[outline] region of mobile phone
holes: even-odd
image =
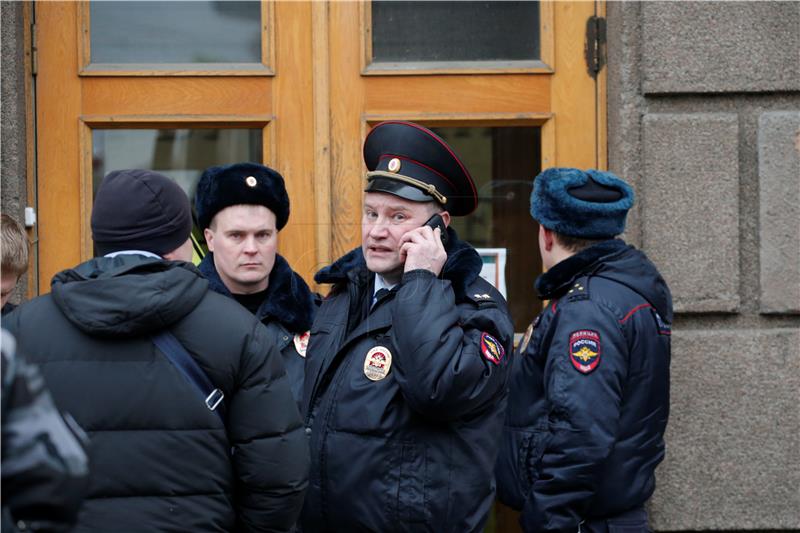
[[[434,214],[425,222],[424,226],[428,226],[433,229],[440,228],[441,234],[441,238],[443,246],[447,244],[448,239],[448,235],[446,226],[442,218],[439,214]]]

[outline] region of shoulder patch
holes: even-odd
[[[594,370],[599,364],[601,355],[601,347],[600,336],[598,332],[593,330],[578,330],[571,333],[569,339],[569,358],[574,367],[580,372],[584,374],[588,374]]]
[[[531,339],[534,328],[535,330],[536,323],[538,320],[538,316],[536,321],[529,325],[519,345],[518,353],[523,353],[527,347]]]
[[[671,336],[671,324],[666,323],[661,317],[659,313],[652,307],[652,312],[654,316],[657,326],[658,333],[662,335]]]
[[[505,351],[501,343],[491,335],[486,332],[482,332],[480,344],[481,346],[481,351],[485,359],[496,365],[499,365],[505,353]]]
[[[534,320],[529,326],[526,331],[519,345],[518,349],[518,353],[523,353],[527,347],[532,337],[533,332],[535,331],[539,324],[543,315],[546,313],[546,309],[537,314]]]

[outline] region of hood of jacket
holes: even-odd
[[[103,257],[94,258],[72,269],[65,270],[57,274],[51,282],[51,292],[54,301],[66,318],[81,330],[93,336],[106,337],[116,336],[129,337],[149,334],[168,327],[192,311],[207,292],[208,283],[191,263],[176,261],[169,261],[132,254],[123,254],[111,258]]]
[[[619,239],[612,239],[593,245],[558,263],[536,280],[536,289],[541,299],[553,299],[561,297],[572,285],[576,278],[586,275],[603,277],[624,285],[636,292],[649,302],[664,319],[671,323],[673,318],[671,294],[667,285],[655,266],[643,253]]]
[[[290,333],[302,333],[310,329],[316,310],[315,297],[302,277],[292,270],[287,261],[281,256],[276,254],[274,266],[269,276],[269,281],[266,295],[256,314],[259,320],[271,319],[281,323]],[[208,280],[210,289],[228,297],[233,296],[221,279],[215,267],[213,253],[209,252],[200,263],[199,270]]]
[[[482,260],[476,250],[468,243],[459,239],[454,229],[448,228],[449,239],[446,248],[448,258],[444,266],[440,277],[451,282],[457,301],[463,301],[466,296],[466,290],[478,277],[482,268]],[[342,283],[351,278],[368,275],[368,271],[361,247],[358,247],[328,266],[317,272],[314,278],[317,283]]]

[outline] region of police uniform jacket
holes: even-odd
[[[472,247],[457,238],[452,230],[441,280],[425,269],[405,273],[400,284],[371,307],[374,274],[368,271],[360,248],[356,249],[317,274],[316,281],[335,284],[330,295],[323,301],[313,327],[308,351],[303,408],[312,452],[311,481],[301,522],[304,531],[415,531],[464,532],[481,531],[496,493],[492,473],[505,408],[509,362],[513,328],[502,296],[480,277],[481,259]]]
[[[166,261],[137,255],[96,258],[54,277],[50,293],[22,305],[3,322],[16,336],[21,349],[39,364],[57,405],[71,413],[91,438],[89,491],[78,518],[77,531],[290,531],[298,517],[307,480],[308,454],[301,422],[274,338],[246,309],[227,298],[208,290],[208,283],[190,263]],[[150,336],[166,329],[172,333],[215,385],[225,393],[226,422],[207,408],[198,391],[153,343]]]
[[[266,326],[277,341],[289,379],[294,397],[299,405],[302,399],[302,390],[304,378],[305,348],[308,338],[307,333],[310,329],[316,310],[315,296],[302,278],[294,271],[283,257],[276,255],[274,265],[269,277],[267,292],[256,313],[256,317]],[[210,289],[225,296],[233,297],[220,277],[213,260],[213,253],[209,252],[197,267],[208,280]]]
[[[612,516],[644,504],[654,490],[654,470],[664,457],[664,436],[669,405],[670,325],[673,311],[669,290],[653,264],[640,252],[620,240],[609,240],[592,246],[556,265],[537,280],[537,291],[549,302],[522,343],[513,368],[508,412],[497,469],[499,499],[522,512],[521,523],[526,531],[576,531],[580,521]]]

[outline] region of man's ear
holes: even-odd
[[[451,221],[451,217],[448,211],[444,211],[440,213],[439,213],[442,218],[445,225],[445,227],[449,227]]]
[[[214,252],[214,247],[213,243],[214,237],[214,233],[210,228],[205,228],[203,232],[204,236],[207,246],[209,252]]]
[[[551,251],[553,247],[555,240],[555,236],[553,232],[545,227],[540,225],[539,228],[542,237],[542,241],[544,245],[545,251]]]

